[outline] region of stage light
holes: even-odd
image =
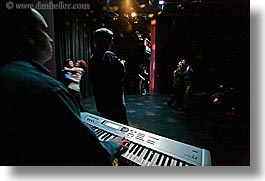
[[[141,4],[138,6],[142,9],[146,7],[146,4]]]
[[[163,0],[159,0],[159,5],[161,5],[165,4],[165,1]]]
[[[131,17],[136,17],[137,14],[134,12],[132,12],[131,15]]]
[[[151,13],[149,15],[148,13],[148,18],[151,18],[155,16],[153,15],[155,14]]]

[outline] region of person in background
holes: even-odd
[[[106,28],[98,28],[94,33],[94,42],[95,50],[91,57],[89,62],[90,64],[90,74],[92,86],[93,94],[94,94],[97,111],[99,112],[102,117],[118,122],[125,125],[128,125],[128,122],[126,112],[126,108],[124,96],[124,90],[123,86],[126,73],[124,65],[124,61],[120,60],[119,59],[114,52],[110,51],[113,44],[113,32]]]
[[[71,70],[74,70],[74,61],[71,59],[66,59],[65,62],[66,65],[62,71],[63,71],[64,75],[64,80],[66,87],[69,83],[70,77],[72,76],[72,72],[75,72]]]
[[[181,69],[184,75],[183,80],[184,78],[184,95],[183,106],[184,111],[189,111],[189,110],[191,106],[192,90],[192,83],[194,70],[193,70],[192,66],[189,65],[185,59],[181,59],[182,67]]]
[[[68,59],[67,66],[63,69],[66,81],[66,85],[69,91],[75,98],[80,107],[80,111],[84,112],[85,110],[83,106],[81,101],[80,82],[82,77],[85,72],[86,66],[87,68],[87,63],[83,60],[79,60],[75,63],[75,67],[72,60],[70,59]]]
[[[75,68],[74,61],[71,59],[66,59],[65,62],[65,66],[62,71],[63,73],[63,82],[64,84],[68,89],[68,85],[72,82],[71,78],[74,72],[74,66]]]
[[[181,70],[182,68],[182,63],[181,60],[178,64],[177,68],[174,70],[173,75],[173,86],[172,84],[173,91],[173,95],[172,95],[167,103],[170,107],[175,101],[175,107],[176,109],[181,111],[183,109],[184,93],[184,72],[183,74]]]
[[[1,101],[0,108],[1,119],[0,134],[1,149],[0,150],[0,164],[8,166],[21,165],[28,165],[32,166],[41,165],[98,165],[111,166],[115,156],[129,149],[126,145],[130,142],[122,137],[116,137],[108,141],[100,141],[93,130],[89,126],[85,126],[81,120],[79,108],[77,103],[64,85],[52,77],[49,71],[44,65],[53,55],[52,40],[47,32],[48,26],[43,16],[36,9],[29,9],[19,10],[13,9],[11,10],[3,10],[0,15],[1,21],[1,35],[4,35],[2,41],[5,46],[0,46],[0,60],[3,60],[0,69],[0,97]]]
[[[147,67],[145,66],[144,65],[141,69],[139,74],[137,75],[140,77],[139,84],[139,89],[140,95],[146,95],[148,94],[149,78],[149,73],[147,71]]]

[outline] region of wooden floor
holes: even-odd
[[[127,110],[127,115],[130,126],[156,134],[162,136],[185,143],[190,145],[209,150],[211,154],[212,162],[212,166],[246,166],[250,165],[250,135],[249,120],[240,116],[227,113],[225,114],[219,109],[221,108],[211,106],[207,101],[207,97],[203,96],[194,96],[192,100],[192,106],[190,111],[186,113],[175,110],[173,107],[169,107],[166,103],[170,96],[166,94],[157,94],[155,95],[147,95],[143,96],[139,95],[126,95],[125,97]],[[87,113],[88,112],[98,115],[95,107],[94,96],[82,100]]]

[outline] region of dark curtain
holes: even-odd
[[[69,58],[75,61],[82,59],[88,62],[91,55],[92,38],[93,24],[92,19],[86,11],[82,10],[60,10],[58,11],[54,11],[55,40],[56,60],[57,66],[56,64],[58,75],[57,74],[58,80],[63,81],[63,72],[61,71],[65,65],[65,60]],[[90,80],[88,76],[88,67],[86,72],[83,76],[81,82],[81,92],[82,98],[85,98],[91,96],[91,85]]]

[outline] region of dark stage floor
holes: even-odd
[[[206,149],[210,151],[213,166],[246,166],[250,165],[250,132],[248,115],[247,110],[240,110],[242,111],[235,114],[232,112],[224,112],[222,107],[219,105],[214,106],[209,104],[206,96],[194,96],[192,100],[192,109],[187,113],[176,111],[173,107],[169,107],[166,103],[170,95],[161,94],[142,96],[140,95],[126,95],[125,97],[127,109],[127,114],[130,126],[156,134],[194,146]],[[92,97],[83,100],[84,108],[89,112],[98,115],[95,107],[94,98]]]

